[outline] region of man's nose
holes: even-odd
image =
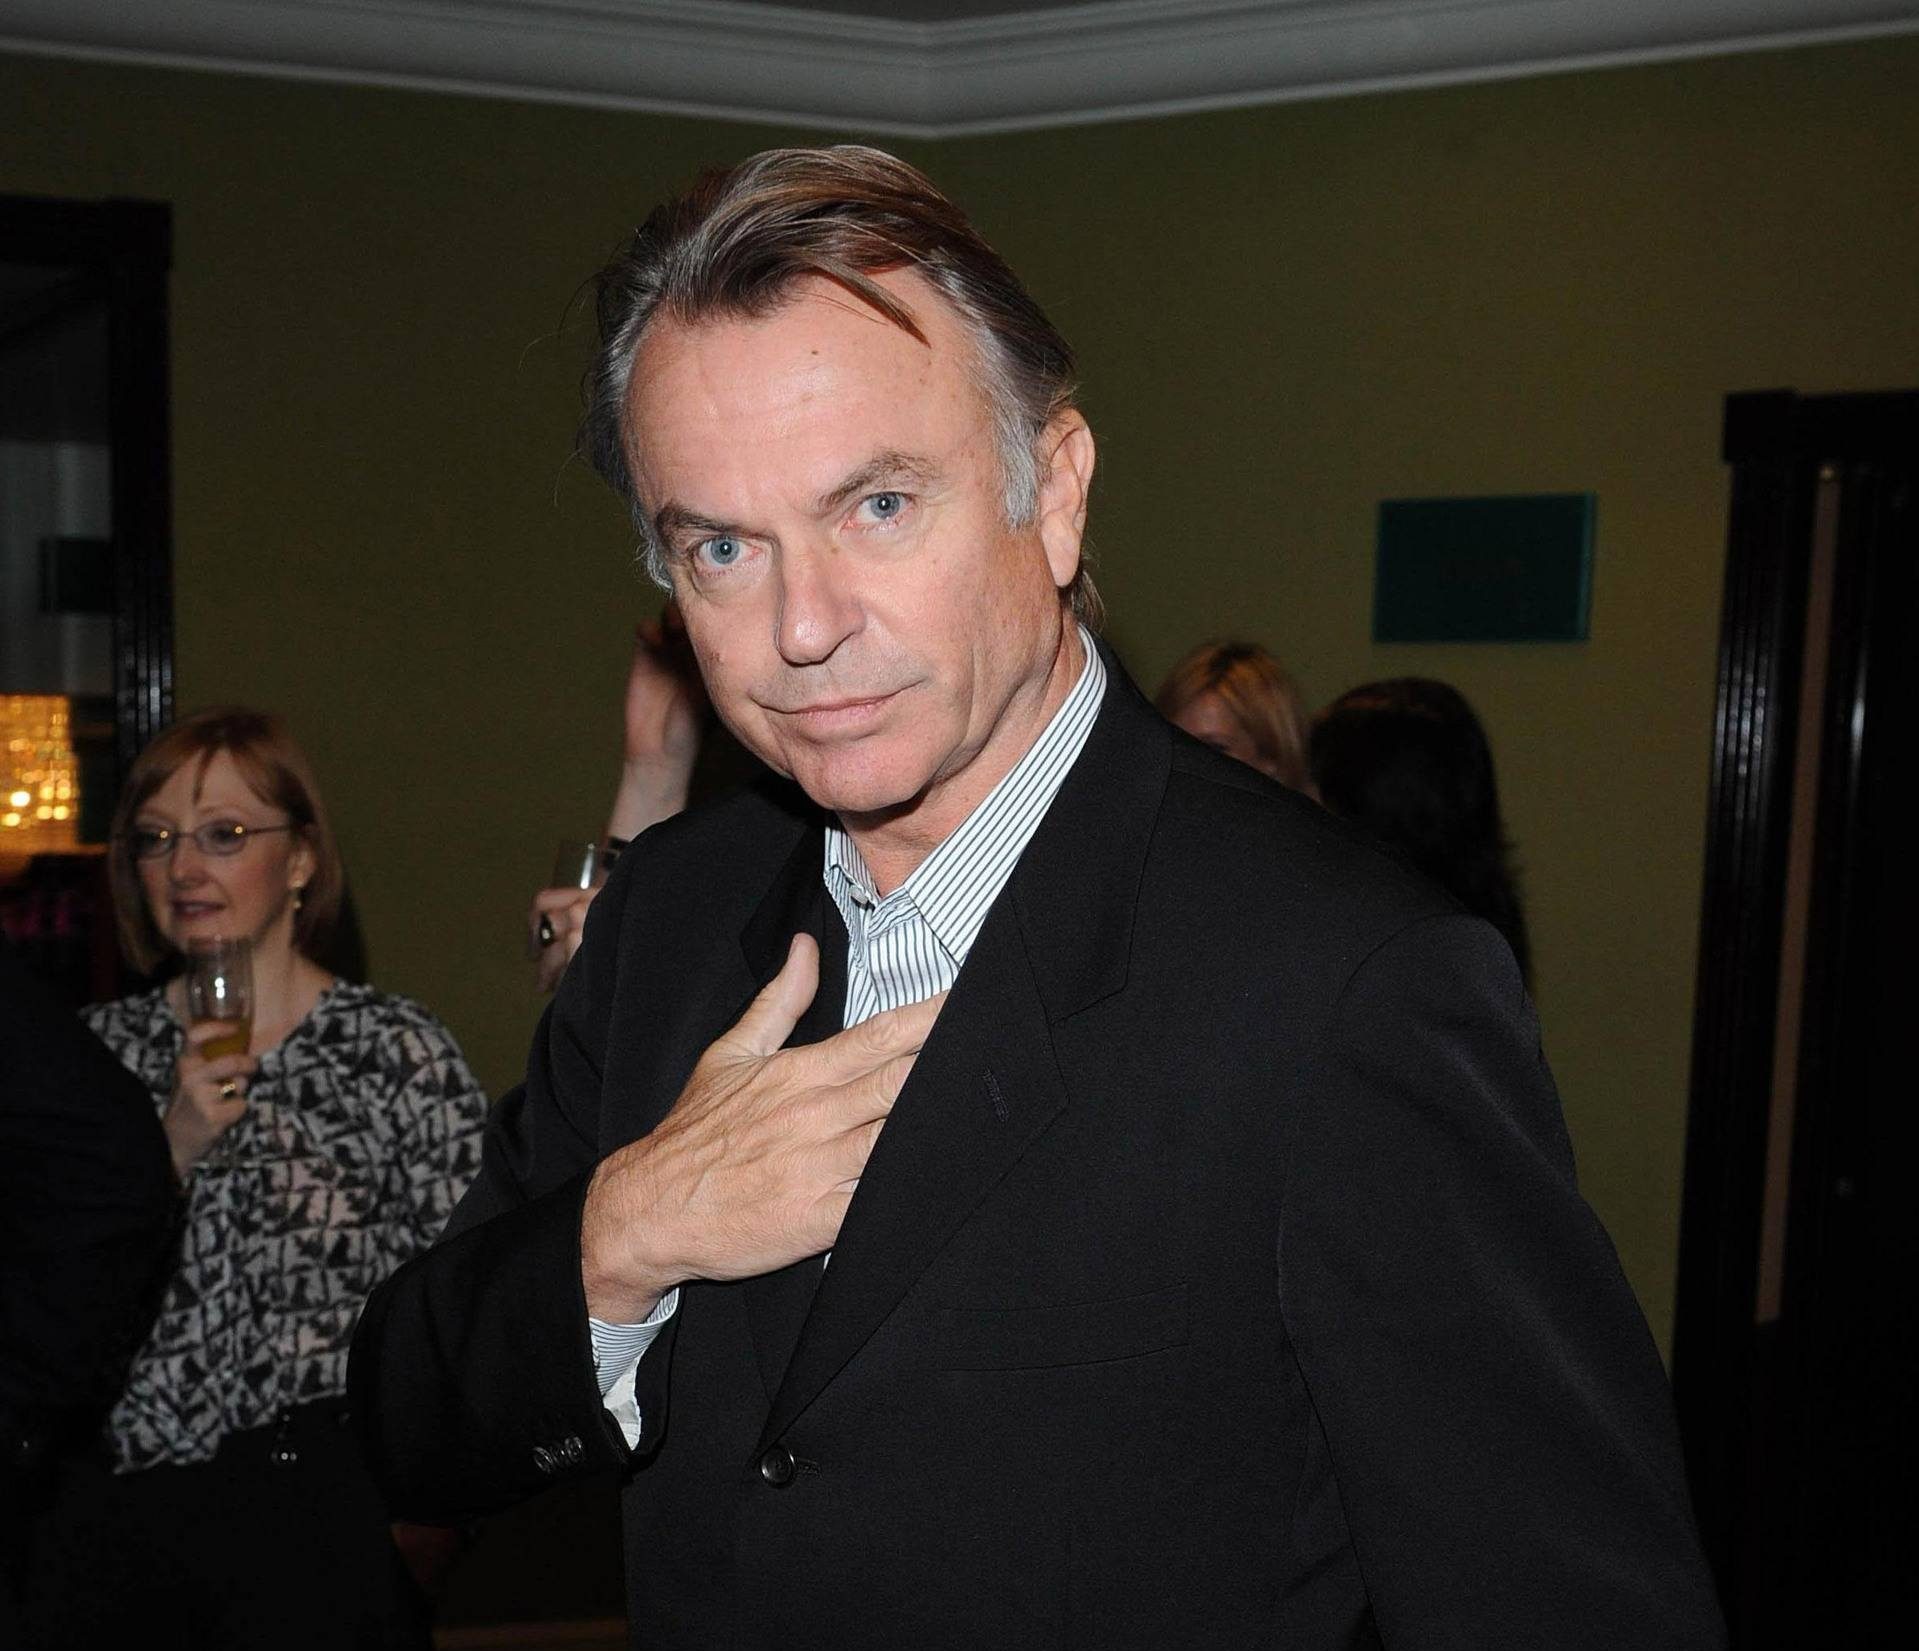
[[[779,607],[775,645],[787,664],[797,666],[824,663],[861,627],[864,613],[851,582],[845,558],[830,548],[802,545],[782,548],[779,563]]]

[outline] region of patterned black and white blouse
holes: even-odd
[[[419,1004],[362,986],[336,982],[279,1046],[263,1055],[247,1088],[248,1106],[191,1173],[181,1253],[153,1331],[133,1362],[129,1384],[107,1423],[117,1472],[207,1460],[226,1434],[265,1425],[291,1405],[343,1394],[350,1338],[368,1293],[401,1263],[431,1243],[478,1169],[486,1102],[449,1031]],[[165,1108],[185,1036],[161,991],[92,1007],[86,1020]]]

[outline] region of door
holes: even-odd
[[[1894,793],[1919,750],[1912,656],[1919,633],[1919,393],[1806,398],[1781,392],[1731,398],[1725,431],[1733,488],[1682,1230],[1673,1377],[1697,1508],[1738,1647],[1901,1644],[1919,1600],[1912,1505],[1919,1370],[1909,1350],[1919,1227],[1905,1184],[1915,1160],[1914,1083],[1895,1045],[1913,993],[1913,870]]]

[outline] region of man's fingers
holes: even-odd
[[[931,1031],[947,995],[943,992],[927,1000],[880,1014],[817,1043],[787,1052],[787,1058],[803,1065],[821,1087],[847,1084],[882,1067],[903,1055],[909,1059],[918,1053]]]
[[[842,1032],[816,1046],[838,1073],[848,1075],[883,1064],[900,1055],[917,1053],[929,1036],[948,994],[942,992],[927,1000],[884,1012]]]
[[[833,1248],[837,1241],[857,1180],[856,1176],[843,1186],[832,1188],[820,1194],[813,1205],[811,1229],[815,1247],[811,1253],[823,1253]]]
[[[888,1117],[917,1059],[917,1050],[894,1057],[841,1085],[835,1091],[835,1111],[837,1120],[849,1128]]]
[[[781,1049],[813,999],[818,986],[818,948],[811,935],[795,934],[781,970],[759,993],[723,1041],[756,1056],[770,1056]]]
[[[816,1176],[829,1182],[857,1179],[893,1109],[896,1100],[914,1064],[914,1055],[900,1056],[869,1072],[819,1095],[822,1103],[812,1122],[818,1138],[809,1151],[816,1155]]]
[[[881,1117],[855,1126],[822,1143],[818,1150],[817,1167],[821,1177],[829,1186],[839,1187],[857,1181],[863,1172],[886,1121]]]

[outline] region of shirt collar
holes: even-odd
[[[880,900],[870,873],[853,841],[836,819],[829,819],[825,835],[824,880],[844,912],[850,901],[862,931],[874,921],[887,922],[894,911],[909,907],[918,912],[957,966],[963,964],[990,908],[1001,891],[1090,735],[1105,690],[1106,670],[1092,637],[1083,625],[1078,628],[1086,660],[1080,678],[1028,750],[966,818],[891,894]]]

